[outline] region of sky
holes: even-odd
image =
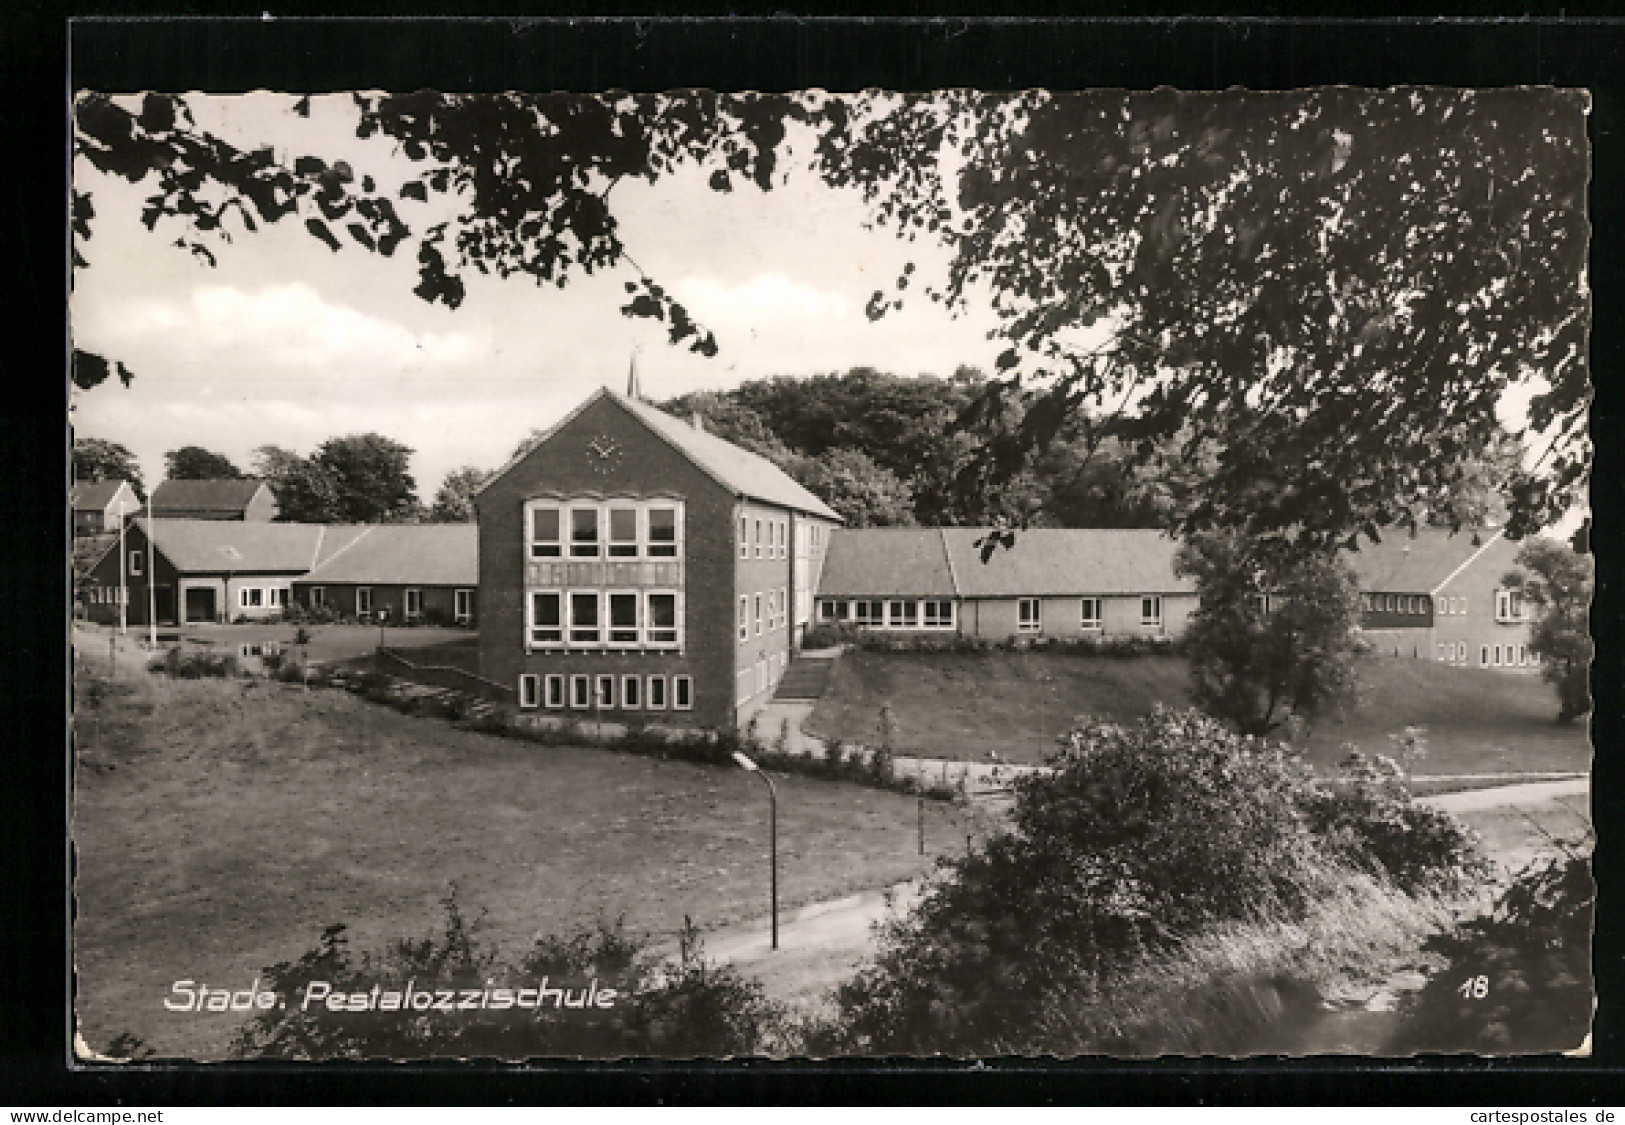
[[[803,376],[867,365],[902,375],[948,374],[964,363],[990,370],[998,349],[986,336],[996,321],[984,302],[955,315],[923,298],[873,323],[863,311],[871,293],[912,260],[929,276],[947,264],[939,248],[902,242],[890,231],[865,229],[866,207],[854,192],[832,190],[805,173],[768,193],[749,186],[725,195],[710,191],[700,173],[617,185],[612,201],[628,250],[718,338],[719,355],[708,359],[667,343],[662,325],[619,313],[631,267],[574,280],[565,290],[467,274],[468,298],[455,312],[413,296],[417,264],[409,250],[389,260],[350,245],[335,254],[290,220],[216,247],[215,268],[172,245],[180,227],[147,232],[137,220],[144,192],[81,167],[78,187],[93,190],[97,217],[70,303],[74,346],[123,361],[137,376],[129,388],[110,383],[73,397],[75,434],[117,441],[134,451],[149,485],[163,478],[165,452],[192,443],[225,454],[247,472],[255,448],[271,443],[304,454],[332,436],[377,431],[414,449],[411,468],[426,503],[448,471],[465,464],[496,469],[533,428],[549,426],[601,384],[623,390],[634,349],[645,396],[656,399],[778,375]],[[292,98],[262,95],[192,99],[200,123],[249,148],[272,143],[281,154],[302,144],[348,158],[386,183],[405,179],[414,166],[384,145],[353,138],[348,96],[316,101],[309,122],[291,114]]]

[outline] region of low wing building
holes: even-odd
[[[402,623],[473,626],[477,621],[478,529],[473,523],[369,526],[292,584],[295,605],[330,608],[344,617]]]

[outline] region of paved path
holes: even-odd
[[[1530,805],[1557,798],[1588,795],[1590,790],[1589,778],[1577,777],[1563,780],[1521,783],[1420,798],[1418,802],[1455,814],[1512,805]]]

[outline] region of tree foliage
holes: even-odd
[[[76,438],[73,445],[71,471],[73,481],[80,482],[111,480],[123,480],[129,482],[137,497],[145,501],[146,494],[140,469],[133,452],[121,444],[98,438]]]
[[[794,456],[785,467],[792,477],[822,499],[845,520],[847,527],[911,526],[916,523],[911,485],[861,451],[849,448],[833,448],[815,456]]]
[[[178,480],[240,479],[244,475],[229,458],[195,445],[188,445],[165,453],[167,480]]]
[[[492,471],[470,466],[465,466],[448,472],[444,479],[427,514],[429,522],[474,522],[477,517],[473,502],[474,493],[492,476]]]
[[[152,94],[136,101],[88,94],[75,106],[75,155],[84,164],[149,190],[140,219],[207,263],[233,234],[292,219],[329,247],[416,255],[419,297],[457,307],[470,271],[561,286],[577,275],[630,267],[624,312],[664,322],[671,342],[714,355],[718,342],[660,284],[633,266],[610,204],[616,183],[696,171],[716,191],[774,187],[792,156],[829,182],[866,193],[876,221],[906,238],[942,241],[953,257],[946,279],[925,280],[912,264],[869,304],[874,317],[919,294],[958,309],[987,291],[1007,348],[962,428],[1015,411],[1020,423],[1001,438],[976,442],[986,478],[1012,477],[1080,417],[1090,417],[1089,442],[1115,436],[1142,462],[1177,440],[1214,461],[1174,524],[1183,533],[1216,527],[1324,546],[1425,518],[1461,466],[1496,442],[1496,402],[1513,381],[1541,377],[1528,417],[1546,450],[1506,484],[1512,536],[1549,523],[1580,493],[1587,469],[1586,94],[1571,89],[1397,89],[1182,94],[1175,91],[841,96],[823,94],[355,95],[356,134],[389,141],[414,169],[395,194],[338,159],[241,149],[198,125],[184,97]],[[81,265],[96,213],[89,194],[74,189],[74,259]],[[1446,501],[1442,517],[1454,527],[1470,519]]]
[[[1245,734],[1265,736],[1294,720],[1307,723],[1348,700],[1355,690],[1356,637],[1360,618],[1357,585],[1348,567],[1329,553],[1250,541],[1230,532],[1198,535],[1182,546],[1175,562],[1176,573],[1194,577],[1199,601],[1184,635],[1190,662],[1193,700],[1208,713],[1232,723]]]
[[[337,498],[336,513],[339,521],[362,523],[397,521],[419,507],[415,482],[407,467],[412,450],[380,434],[364,434],[332,438],[323,443],[310,458],[313,465],[326,472],[334,483]]]
[[[1589,626],[1589,613],[1594,587],[1594,557],[1574,550],[1570,545],[1542,537],[1527,541],[1515,560],[1521,569],[1504,576],[1502,585],[1523,598],[1536,611],[1529,648],[1541,658],[1543,679],[1555,686],[1559,699],[1558,721],[1563,724],[1592,712],[1589,673],[1595,649]]]

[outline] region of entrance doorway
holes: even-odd
[[[216,620],[217,614],[215,589],[208,587],[192,587],[185,590],[184,596],[185,606],[185,618],[186,622],[212,622]]]

